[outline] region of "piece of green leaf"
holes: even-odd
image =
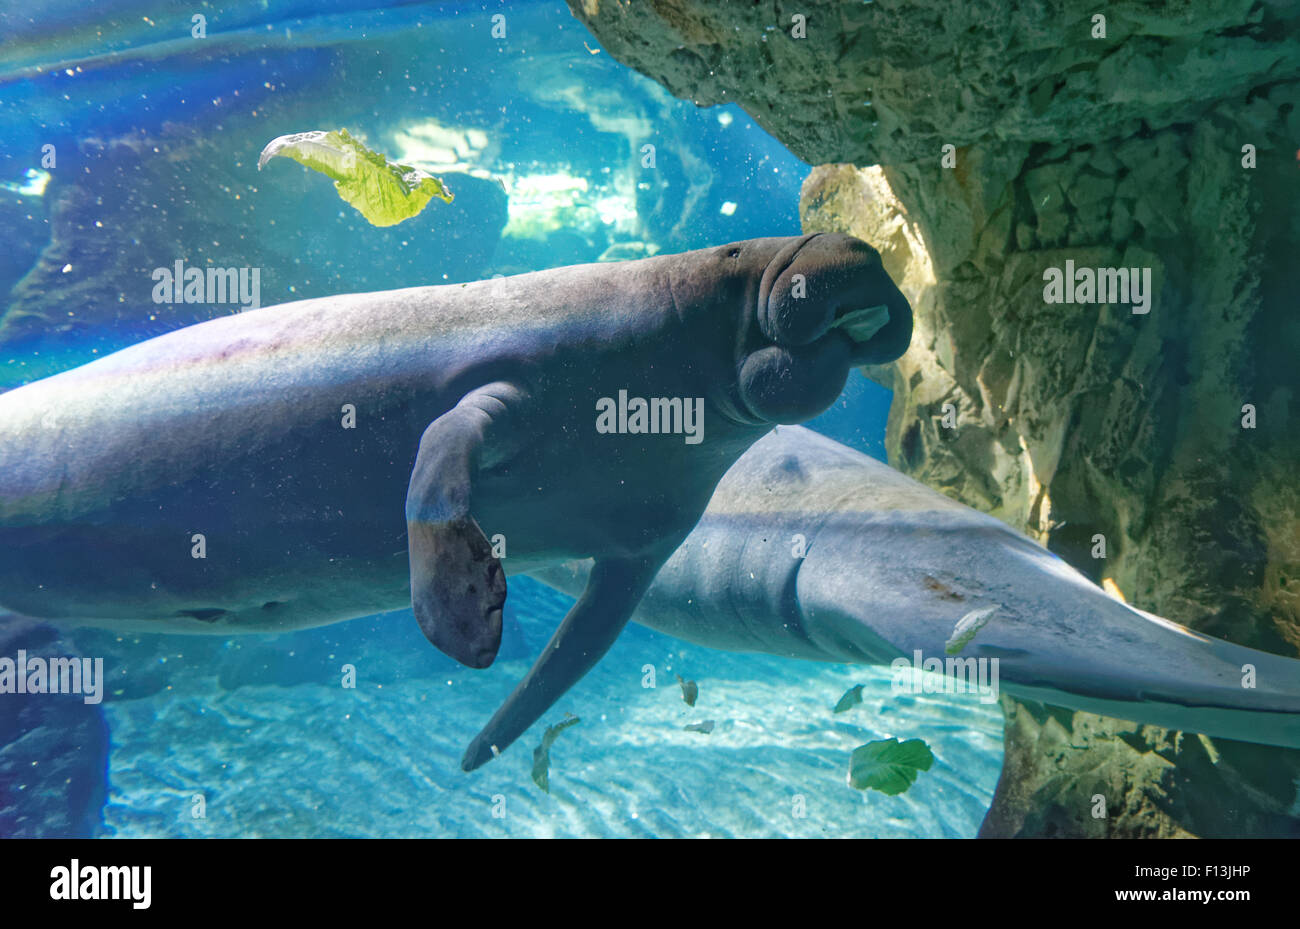
[[[848,780],[850,785],[860,790],[874,789],[891,796],[900,794],[908,789],[915,781],[920,771],[929,770],[934,760],[931,750],[923,740],[913,739],[902,741],[895,739],[886,739],[865,744],[856,749],[851,756]]]
[[[392,161],[359,142],[344,129],[334,131],[310,131],[278,137],[266,146],[259,157],[259,170],[272,158],[283,155],[333,179],[339,196],[359,211],[374,226],[391,226],[417,215],[435,197],[450,203],[454,197],[440,179],[416,168]]]
[[[697,682],[690,680],[684,680],[681,675],[676,675],[677,680],[681,686],[683,699],[688,706],[694,706],[698,698],[699,689]]]
[[[862,692],[865,685],[859,684],[851,688],[843,694],[833,709],[833,713],[838,714],[846,711],[863,702]]]
[[[958,654],[989,621],[998,608],[994,606],[973,610],[963,616],[956,625],[945,646],[945,652],[950,655]]]
[[[836,319],[831,327],[841,327],[851,339],[859,343],[866,343],[889,322],[890,315],[887,305],[878,305],[851,311]]]
[[[534,782],[549,794],[549,751],[555,740],[562,731],[580,722],[580,717],[572,716],[557,724],[546,728],[540,745],[534,749],[532,775]]]

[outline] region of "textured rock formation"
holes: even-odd
[[[912,350],[889,370],[868,372],[896,390],[887,443],[894,464],[933,486],[1024,529],[1133,604],[1232,640],[1292,655],[1300,653],[1300,442],[1291,425],[1300,324],[1293,315],[1300,219],[1294,208],[1300,138],[1300,5],[1253,2],[1124,2],[1106,5],[1104,37],[1093,6],[1072,0],[1000,5],[941,2],[746,5],[716,0],[655,0],[642,4],[570,0],[571,7],[611,54],[701,105],[736,101],[815,169],[804,188],[804,229],[850,231],[876,243],[918,311]],[[1009,704],[1006,767],[985,835],[1211,835],[1300,833],[1300,753],[1198,739],[1094,717]],[[1068,262],[1091,268],[1150,268],[1154,290],[1148,314],[1134,314],[1126,303],[1047,304],[1043,272]],[[1106,819],[1093,818],[1094,794],[1110,801]]]

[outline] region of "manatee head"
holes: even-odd
[[[731,280],[730,296],[737,298],[731,322],[739,332],[727,349],[735,366],[735,380],[729,385],[723,407],[744,422],[788,424],[805,421],[826,410],[841,392],[852,366],[889,362],[906,352],[912,333],[912,311],[906,299],[885,272],[878,252],[864,241],[845,234],[823,233],[790,238],[756,239],[720,247],[709,256]]]

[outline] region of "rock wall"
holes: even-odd
[[[701,105],[736,101],[815,169],[802,192],[804,228],[853,232],[876,244],[918,313],[912,349],[894,366],[867,372],[895,390],[887,443],[892,463],[921,480],[1028,532],[1133,604],[1224,638],[1285,654],[1300,654],[1300,440],[1291,429],[1300,323],[1293,314],[1300,221],[1293,206],[1300,179],[1300,4],[1251,2],[1123,2],[1098,9],[1073,0],[998,5],[942,2],[741,5],[720,0],[656,0],[634,4],[570,0],[571,8],[613,55]],[[1007,760],[985,835],[1300,835],[1300,752],[1220,742],[1008,701]],[[1128,303],[1046,303],[1044,271],[1074,267],[1150,269],[1149,311],[1136,315]],[[1097,793],[1108,800],[1105,818],[1093,816]]]

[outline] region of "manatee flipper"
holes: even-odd
[[[519,396],[511,385],[493,383],[467,394],[457,405],[434,421],[424,432],[408,489],[406,512],[413,612],[425,636],[444,653],[473,668],[485,668],[493,662],[500,644],[506,587],[505,573],[481,528],[470,514],[470,499],[484,444],[492,428],[507,416],[507,402]]]
[[[597,561],[592,569],[584,592],[569,612],[533,666],[483,729],[471,743],[462,761],[463,770],[472,771],[506,748],[546,712],[565,692],[591,669],[614,643],[667,557],[635,559],[610,559]]]

